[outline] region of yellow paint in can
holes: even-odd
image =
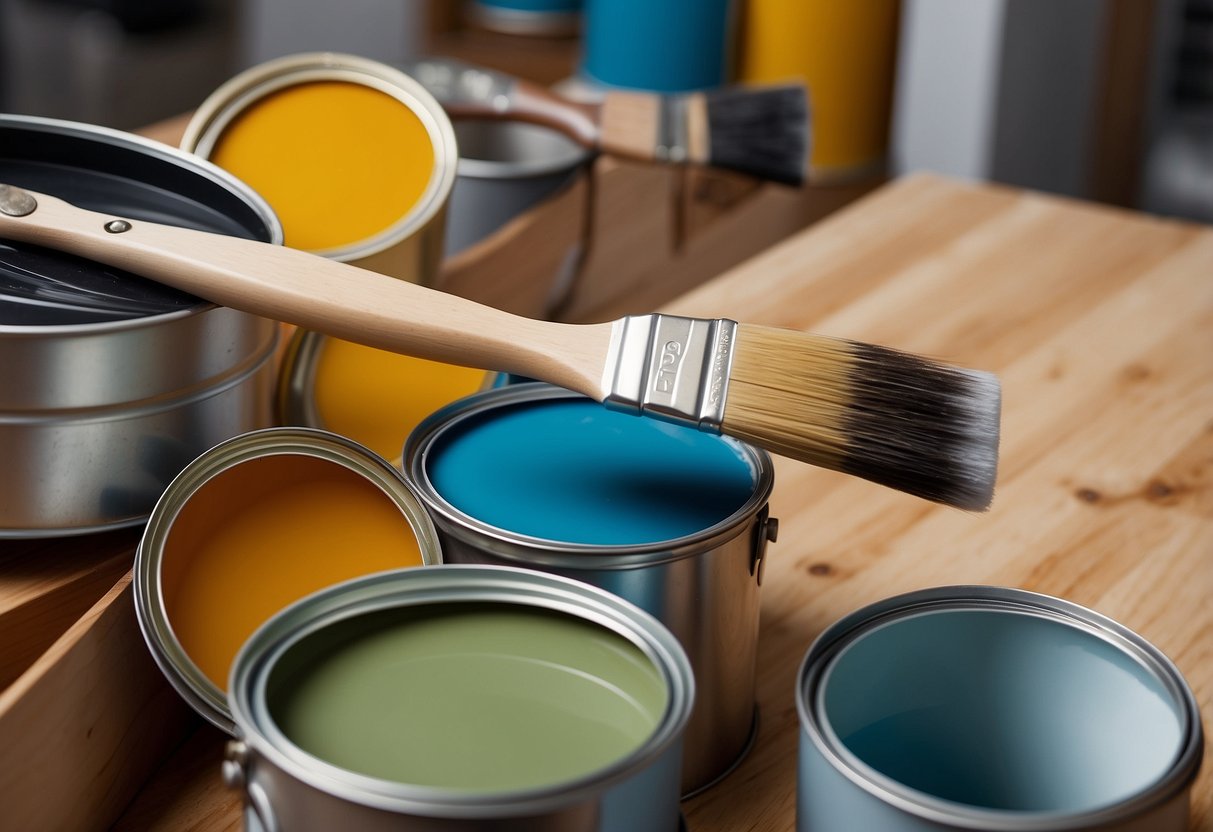
[[[441,407],[487,386],[493,375],[482,370],[441,363],[385,351],[314,333],[298,336],[316,340],[316,349],[296,350],[292,360],[304,365],[285,367],[286,375],[300,374],[308,380],[290,394],[311,398],[311,407],[287,407],[288,412],[309,413],[314,421],[309,427],[322,428],[351,438],[389,460],[398,462],[407,437],[422,420]]]
[[[213,476],[181,507],[167,536],[161,563],[161,590],[165,613],[173,633],[189,658],[221,690],[226,690],[229,670],[238,650],[258,626],[287,605],[319,589],[360,576],[424,563],[420,546],[410,524],[398,506],[372,482],[356,472],[330,460],[299,454],[273,454],[242,462]]]
[[[323,251],[353,245],[373,237],[400,221],[420,201],[433,175],[435,163],[434,143],[422,120],[403,101],[369,86],[342,81],[315,81],[290,85],[252,101],[224,128],[208,158],[247,183],[266,200],[282,222],[287,246],[310,251]]]
[[[747,0],[741,39],[740,80],[749,83],[767,83],[800,79],[808,85],[813,131],[810,164],[813,174],[827,176],[858,172],[882,164],[887,153],[898,34],[899,0]]]

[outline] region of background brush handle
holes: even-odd
[[[455,59],[435,57],[405,65],[404,70],[423,84],[453,118],[495,118],[530,122],[557,130],[583,146],[592,149],[597,147],[599,135],[598,107],[565,100],[540,86],[497,71],[464,63]]]
[[[602,397],[602,374],[613,327],[610,323],[587,325],[559,324],[520,317],[458,297],[289,248],[91,212],[51,197],[32,193],[38,206],[26,216],[12,217],[0,210],[0,237],[62,250],[162,282],[220,305],[287,322],[362,344],[440,361],[514,373],[558,384],[598,399]],[[130,226],[119,234],[105,230],[117,220]]]

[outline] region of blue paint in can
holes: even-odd
[[[527,402],[474,415],[448,431],[427,452],[426,471],[436,490],[459,511],[497,528],[545,540],[579,544],[628,546],[677,540],[715,526],[744,508],[755,492],[757,474],[739,442],[690,428],[611,411],[586,398]]]

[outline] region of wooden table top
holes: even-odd
[[[793,695],[796,668],[812,640],[830,623],[859,606],[905,591],[953,583],[1019,587],[1066,598],[1112,617],[1150,640],[1173,659],[1196,693],[1206,725],[1213,725],[1213,277],[1213,229],[1014,190],[919,176],[895,182],[669,305],[669,311],[799,328],[884,344],[999,373],[1004,385],[1001,464],[996,497],[989,513],[967,515],[839,474],[779,459],[771,511],[780,521],[779,541],[771,546],[763,591],[758,682],[761,727],[755,748],[735,772],[715,788],[683,805],[692,832],[784,832],[794,827],[797,718]],[[238,799],[219,784],[219,733],[201,728],[129,807],[116,830],[239,830]],[[1213,829],[1213,768],[1208,752],[1192,794],[1191,830]]]

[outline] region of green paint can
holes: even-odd
[[[599,588],[514,567],[449,566],[400,570],[351,581],[310,596],[281,612],[254,634],[235,662],[228,695],[239,739],[230,744],[224,766],[225,781],[244,791],[246,829],[472,830],[550,830],[554,832],[672,832],[679,827],[679,787],[683,735],[695,694],[690,664],[676,639],[654,617]]]

